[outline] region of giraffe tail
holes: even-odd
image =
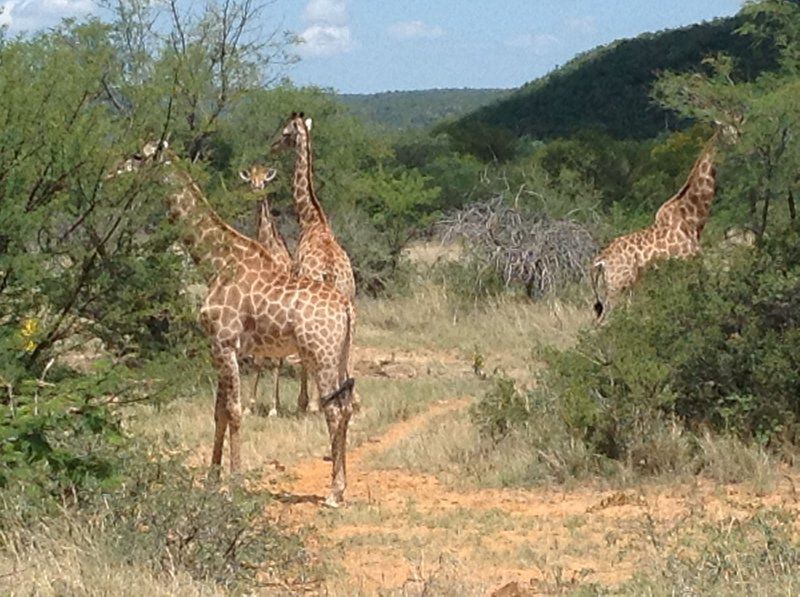
[[[349,362],[355,321],[354,308],[351,300],[347,299],[346,316],[347,318],[345,334],[340,348],[339,371],[340,386],[331,393],[320,398],[321,407],[324,408],[330,403],[344,397],[354,403],[354,407],[358,409],[358,401],[354,389],[355,383],[355,379],[349,376]]]
[[[601,319],[605,311],[605,307],[598,290],[599,279],[605,273],[605,262],[601,260],[593,262],[590,274],[590,280],[595,298],[594,309],[597,321]]]

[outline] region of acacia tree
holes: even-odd
[[[186,146],[188,156],[194,161],[204,157],[226,111],[230,111],[250,93],[272,85],[280,79],[286,67],[298,59],[290,50],[298,38],[292,33],[270,25],[265,20],[265,11],[275,1],[259,2],[252,0],[218,0],[202,3],[200,10],[186,9],[176,0],[160,3],[149,0],[118,0],[104,4],[116,17],[113,27],[113,39],[122,61],[123,80],[120,88],[108,92],[124,99],[115,103],[121,110],[136,114],[138,120],[147,120],[150,115],[165,118],[165,95],[171,98],[169,131]],[[153,121],[150,126],[157,130],[158,123]]]
[[[280,65],[290,62],[291,36],[274,29],[266,35],[255,29],[262,6],[250,0],[222,0],[205,4],[199,11],[180,13],[175,2],[164,7],[148,0],[123,0],[108,6],[117,17],[110,25],[93,19],[81,24],[67,22],[53,31],[4,41],[0,47],[0,117],[4,124],[0,137],[0,334],[2,382],[9,388],[30,374],[37,374],[67,339],[86,331],[99,338],[119,356],[153,348],[168,348],[164,335],[165,312],[174,324],[191,310],[181,293],[184,268],[181,255],[168,250],[175,237],[163,219],[162,192],[145,180],[109,183],[104,178],[120,155],[139,147],[143,140],[171,129],[193,159],[199,159],[222,119],[251,91],[278,77]]]
[[[800,107],[796,100],[800,90],[800,3],[787,0],[767,0],[747,4],[743,10],[747,18],[739,33],[750,36],[754,44],[772,43],[780,50],[779,70],[762,75],[753,82],[738,81],[733,75],[733,63],[725,56],[710,57],[706,61],[711,73],[667,74],[662,76],[654,87],[653,94],[657,101],[685,116],[706,121],[717,121],[736,128],[738,140],[728,151],[726,174],[730,208],[762,237],[771,223],[787,219],[795,222],[797,211],[795,201],[799,180],[796,166],[800,157]]]

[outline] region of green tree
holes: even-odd
[[[778,71],[762,75],[753,82],[736,78],[733,60],[725,56],[711,57],[707,62],[713,69],[711,74],[665,74],[654,87],[654,97],[663,104],[688,117],[709,121],[716,121],[735,131],[735,141],[724,169],[728,180],[723,204],[761,236],[766,232],[770,223],[796,219],[795,198],[799,181],[796,167],[800,154],[797,132],[800,125],[800,110],[795,99],[800,91],[800,72],[798,68],[797,31],[800,26],[800,4],[780,0],[768,0],[761,2],[748,4],[744,11],[747,20],[740,29],[740,33],[752,39],[753,43],[760,44],[775,40],[780,51]]]

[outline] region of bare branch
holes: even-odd
[[[536,297],[556,292],[570,282],[582,280],[586,274],[586,266],[598,247],[584,227],[569,219],[555,220],[539,215],[526,213],[519,208],[520,198],[537,194],[521,187],[515,194],[503,190],[487,201],[473,204],[454,213],[440,221],[437,228],[444,242],[462,241],[483,271],[493,269],[501,276],[506,286],[524,284],[529,296]]]

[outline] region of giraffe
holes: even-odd
[[[659,208],[655,217],[655,225],[671,228],[685,225],[695,232],[698,243],[703,230],[708,220],[711,204],[715,196],[716,188],[716,175],[715,160],[720,129],[718,129],[703,149],[700,155],[692,167],[686,181],[679,191]]]
[[[653,261],[673,257],[685,259],[700,253],[700,238],[710,213],[710,208],[716,192],[716,169],[714,165],[717,144],[722,128],[718,127],[715,133],[707,143],[691,169],[686,181],[678,192],[660,206],[656,214],[653,224],[645,228],[614,239],[593,260],[590,276],[596,300],[594,308],[598,320],[602,320],[616,303],[623,292],[635,284],[648,264]],[[605,287],[605,302],[600,296],[601,281]]]
[[[647,265],[654,261],[673,257],[685,259],[697,254],[701,248],[695,231],[686,226],[668,227],[654,224],[647,227],[616,238],[609,243],[593,260],[590,276],[596,300],[594,308],[598,321],[602,321],[616,304],[623,292],[636,283]],[[604,286],[604,297],[601,298],[600,286]]]
[[[300,234],[294,260],[294,273],[331,284],[352,301],[355,297],[355,280],[349,257],[337,241],[315,192],[313,181],[313,158],[310,134],[312,120],[301,113],[293,112],[271,148],[272,152],[277,152],[294,149],[296,154],[293,181],[294,204],[300,229]],[[301,373],[301,405],[308,405],[307,376],[304,369]],[[355,409],[359,407],[358,395],[354,394],[353,401]],[[309,410],[315,410],[316,405],[312,403]]]
[[[152,142],[140,153],[124,161],[114,176],[126,171],[136,171],[149,164],[162,164],[166,171],[164,181],[171,187],[167,200],[171,218],[184,222],[183,240],[196,263],[210,263],[209,290],[200,311],[200,322],[210,341],[214,364],[219,376],[216,395],[214,439],[211,462],[213,475],[219,474],[226,430],[230,429],[230,471],[235,474],[240,467],[240,431],[242,418],[238,357],[248,355],[258,358],[279,358],[298,352],[318,386],[331,442],[332,474],[330,491],[325,503],[334,508],[342,503],[346,484],[346,436],[352,412],[353,379],[348,372],[354,319],[351,300],[329,285],[281,270],[265,247],[256,241],[237,232],[219,218],[189,174],[174,165],[180,163],[175,153]]]
[[[285,272],[291,272],[293,261],[289,249],[272,216],[268,199],[266,195],[259,203],[256,221],[256,240],[264,246],[273,258],[277,267],[281,268]],[[240,177],[249,184],[253,191],[263,191],[276,176],[278,171],[260,164],[252,164],[248,169],[239,171]],[[268,417],[277,416],[280,402],[280,388],[279,379],[284,359],[280,358],[273,370],[273,406],[268,412]],[[261,363],[257,363],[257,368],[250,408],[251,412],[255,412],[257,391],[262,369]]]

